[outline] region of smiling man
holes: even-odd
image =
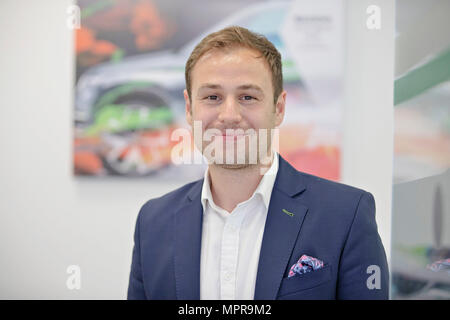
[[[389,276],[385,252],[377,230],[374,199],[371,194],[362,190],[297,171],[272,149],[272,131],[282,123],[285,111],[286,93],[283,89],[281,56],[274,46],[264,37],[241,27],[229,27],[206,36],[194,49],[186,64],[186,88],[184,92],[187,122],[193,126],[195,122],[201,123],[202,135],[194,137],[198,149],[202,151],[209,164],[203,179],[186,185],[159,198],[150,200],[141,208],[137,219],[128,295],[130,299],[388,299]],[[252,141],[256,143],[256,148],[252,148]],[[204,131],[209,138],[204,139]]]

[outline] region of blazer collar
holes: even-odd
[[[301,193],[306,189],[306,185],[299,172],[294,168],[283,158],[277,153],[279,160],[279,167],[274,187],[278,189],[287,195],[293,197]],[[193,187],[188,191],[187,196],[190,201],[194,200],[201,196],[201,193],[204,179],[201,179],[194,183]],[[290,179],[288,177],[296,177]]]
[[[279,167],[279,157],[277,152],[273,150],[271,165],[262,177],[252,196],[252,197],[257,194],[261,196],[265,206],[265,209],[269,207],[271,195],[278,171]],[[210,186],[209,167],[205,170],[201,193],[201,198],[203,210],[205,210],[207,201],[214,209],[216,205],[213,200]]]
[[[176,287],[176,296],[178,300],[200,300],[200,271],[201,249],[202,224],[203,218],[203,211],[200,198],[203,179],[194,183],[187,195],[186,199],[175,213],[175,223],[174,234],[175,242],[174,263]]]
[[[277,176],[275,183],[274,188],[278,189],[290,197],[294,197],[303,192],[306,188],[305,182],[301,173],[294,168],[285,160],[279,154],[279,168]]]

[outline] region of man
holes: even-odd
[[[264,37],[241,27],[229,27],[205,37],[192,52],[186,64],[186,88],[184,92],[187,122],[193,126],[197,120],[203,130],[213,132],[209,138],[216,143],[213,152],[206,152],[209,145],[193,133],[197,146],[208,160],[209,165],[203,179],[186,185],[159,198],[148,201],[141,209],[137,219],[128,295],[131,299],[388,299],[389,280],[386,256],[375,222],[375,205],[373,196],[368,192],[297,171],[272,149],[271,139],[262,139],[270,135],[265,130],[275,128],[281,124],[285,110],[286,94],[282,86],[281,57],[275,47]],[[257,136],[251,132],[264,132],[257,139],[258,144],[256,161],[252,161],[251,139]],[[231,154],[230,161],[217,161]],[[242,159],[235,159],[233,152]]]

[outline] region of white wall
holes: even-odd
[[[72,86],[74,69],[72,35],[66,24],[68,1],[20,1],[0,1],[0,41],[1,45],[0,68],[1,107],[0,130],[1,151],[0,182],[1,193],[0,214],[0,298],[110,299],[121,299],[126,297],[131,256],[134,223],[140,206],[148,199],[165,193],[177,186],[168,184],[152,184],[151,180],[136,181],[75,179],[72,174]],[[66,267],[73,264],[81,267],[81,290],[68,290],[66,286]]]
[[[380,234],[390,263],[392,182],[393,164],[393,96],[395,45],[395,0],[347,0],[346,34],[347,38],[344,125],[342,167],[342,182],[359,187],[371,192],[374,196],[376,201],[376,218]],[[371,5],[377,5],[380,9],[381,25],[379,30],[370,30],[365,26],[368,15],[365,9]]]
[[[118,179],[100,181],[74,178],[72,174],[72,89],[74,74],[72,32],[66,27],[67,7],[72,3],[68,0],[24,1],[1,0],[0,5],[0,91],[1,95],[0,142],[1,153],[0,172],[0,299],[122,299],[126,297],[135,220],[140,207],[146,200],[161,195],[179,186],[172,183],[152,183],[151,179],[137,181]],[[370,4],[380,3],[383,11],[383,30],[368,34],[365,28],[365,1],[348,0],[348,43],[350,51],[347,56],[349,71],[347,81],[346,128],[344,136],[343,181],[365,188],[374,193],[377,201],[379,227],[387,252],[390,244],[390,208],[392,145],[392,114],[393,4],[389,1],[371,1]],[[68,290],[66,286],[66,267],[74,264],[81,267],[81,290]]]

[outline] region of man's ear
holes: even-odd
[[[188,93],[186,89],[185,88],[183,92],[185,103],[185,107],[186,119],[188,123],[188,124],[192,126],[192,108]]]
[[[275,120],[275,127],[278,127],[282,122],[284,118],[286,101],[287,92],[283,90],[281,94],[279,96],[276,103],[275,108],[276,117]]]

